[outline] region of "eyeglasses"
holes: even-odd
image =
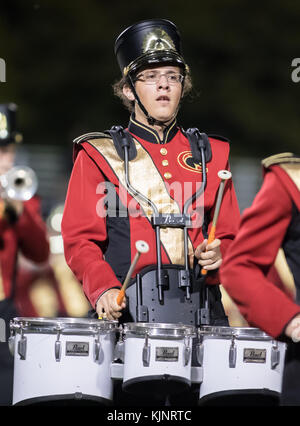
[[[162,76],[166,77],[167,80],[170,85],[175,85],[179,83],[182,83],[184,79],[183,75],[179,73],[161,73],[157,71],[147,71],[137,76],[136,81],[141,81],[145,83],[146,84],[157,84],[160,80]]]

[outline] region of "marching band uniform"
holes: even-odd
[[[184,130],[179,128],[176,122],[176,114],[166,124],[150,116],[136,92],[134,81],[138,70],[154,65],[172,64],[180,68],[184,77],[189,71],[181,54],[180,37],[174,24],[166,20],[146,20],[133,25],[121,33],[115,44],[115,52],[123,75],[127,78],[137,103],[146,118],[149,126],[138,121],[133,112],[127,130],[122,134],[131,141],[131,157],[128,163],[130,182],[135,190],[127,189],[129,176],[124,169],[125,161],[111,132],[86,134],[74,140],[74,165],[69,184],[62,223],[62,233],[67,263],[83,286],[84,291],[93,307],[106,291],[113,288],[120,288],[135,254],[135,242],[141,238],[149,244],[150,251],[138,260],[134,275],[158,263],[157,252],[157,235],[152,226],[151,217],[154,212],[153,203],[160,214],[182,215],[186,201],[199,190],[205,171],[207,177],[205,191],[198,199],[193,199],[191,215],[192,225],[188,230],[188,243],[184,246],[183,229],[172,227],[160,228],[161,265],[183,267],[187,253],[192,257],[196,248],[209,233],[219,184],[217,173],[221,169],[228,169],[229,144],[225,141],[209,138],[205,149],[211,153],[207,158],[206,167],[202,170],[203,157],[198,157]],[[231,181],[226,188],[218,222],[217,238],[222,241],[221,250],[223,256],[236,231],[239,218],[239,210],[233,186]],[[212,314],[213,319],[228,324],[221,301],[221,294],[217,286],[213,286],[210,297],[215,310]],[[217,270],[207,273],[206,284],[220,284]],[[162,316],[159,322],[177,322],[175,313],[181,306],[172,305],[173,317]],[[162,140],[155,129],[155,123],[164,129]],[[193,273],[194,277],[200,274],[195,265]],[[192,320],[184,315],[183,322]],[[179,292],[174,299],[181,298]]]
[[[135,254],[135,241],[142,239],[150,245],[150,251],[139,259],[135,273],[150,265],[156,265],[155,235],[148,217],[150,212],[138,202],[134,205],[137,211],[145,209],[143,214],[129,214],[128,205],[132,204],[133,197],[125,191],[122,160],[117,155],[112,140],[102,133],[92,140],[88,135],[82,137],[74,148],[74,165],[67,194],[62,225],[66,260],[78,279],[82,282],[84,291],[93,306],[101,295],[110,288],[120,288]],[[195,193],[196,184],[201,180],[201,165],[193,163],[190,149],[189,142],[174,120],[165,131],[166,139],[162,144],[158,142],[153,130],[139,123],[132,116],[128,128],[135,140],[135,144],[141,153],[139,160],[131,171],[131,182],[141,184],[145,193],[158,186],[152,193],[153,200],[160,199],[159,212],[168,212],[178,208],[168,191],[157,194],[166,184],[191,182]],[[210,138],[213,160],[207,163],[208,182],[204,195],[204,216],[209,228],[205,232],[209,232],[219,183],[217,172],[221,169],[228,169],[229,143]],[[236,231],[239,219],[239,212],[233,184],[229,182],[226,188],[219,217],[216,237],[222,240],[221,248],[223,256]],[[162,263],[183,265],[183,240],[181,231],[168,228],[162,233]],[[105,184],[108,180],[114,185],[118,198],[127,211],[125,217],[110,217],[108,212],[105,218]],[[201,223],[190,229],[189,234],[192,252],[207,235],[202,234]],[[206,281],[211,284],[220,284],[218,273],[211,273]],[[200,219],[195,207],[194,222]],[[176,200],[182,209],[184,196],[181,200]]]
[[[14,300],[17,269],[17,257],[19,250],[28,259],[38,263],[44,262],[48,259],[49,251],[49,246],[46,228],[41,217],[40,210],[40,199],[36,196],[23,203],[23,211],[18,218],[12,207],[0,198],[0,268],[0,317],[6,321],[6,339],[8,339],[9,333],[9,321],[14,317],[18,316]],[[0,365],[1,375],[0,398],[0,404],[8,405],[11,403],[12,391],[12,381],[13,359],[8,350],[7,344],[2,343],[0,346]],[[0,147],[6,146],[11,143],[15,143],[14,129],[11,125],[10,119],[11,112],[6,105],[0,107],[0,114],[7,124],[8,132],[5,138],[0,139]]]
[[[300,269],[299,265],[300,253],[300,158],[288,153],[285,153],[269,157],[263,161],[264,171],[264,179],[263,184],[251,207],[244,211],[239,231],[224,260],[221,270],[221,279],[222,283],[241,311],[250,325],[260,328],[275,338],[287,340],[284,334],[284,330],[293,317],[300,313]],[[283,384],[282,403],[300,404],[299,393],[300,361],[298,344],[293,343],[289,340]],[[267,275],[275,260],[278,250],[282,247],[295,284],[296,296],[295,301],[270,281]]]
[[[19,249],[26,258],[38,263],[44,262],[48,259],[49,251],[49,246],[47,237],[46,228],[41,217],[40,210],[40,201],[38,197],[34,197],[30,200],[24,202],[24,209],[18,220],[14,223],[9,220],[7,216],[0,218],[0,256],[2,275],[2,289],[1,300],[11,298],[13,290],[13,284],[16,265],[16,260]]]
[[[122,32],[115,42],[115,51],[124,79],[134,97],[134,109],[127,130],[115,126],[108,131],[89,133],[75,139],[73,152],[74,164],[68,187],[61,229],[66,260],[74,274],[83,285],[83,289],[93,308],[97,309],[96,303],[111,289],[120,289],[136,253],[135,243],[142,239],[149,245],[149,251],[140,257],[133,273],[133,278],[126,291],[126,309],[122,311],[121,322],[138,321],[146,322],[195,324],[200,301],[200,267],[193,253],[210,231],[220,181],[217,175],[219,170],[229,168],[229,142],[216,138],[202,137],[199,130],[198,151],[192,143],[190,133],[180,128],[176,121],[177,110],[170,108],[165,122],[152,117],[135,90],[135,82],[139,71],[150,67],[169,65],[180,69],[180,89],[183,96],[184,81],[189,71],[180,52],[180,37],[174,24],[166,20],[158,19],[139,22]],[[221,241],[221,251],[223,256],[236,233],[239,220],[239,211],[233,183],[229,182],[225,190],[219,217],[216,235]],[[229,325],[221,300],[220,283],[217,269],[207,273],[206,281],[211,309],[211,322],[217,325]],[[139,275],[141,279],[143,305],[147,307],[148,317],[144,320],[138,319],[139,285],[130,285],[139,282]],[[162,226],[157,235],[159,215],[180,221],[174,226]],[[156,270],[158,283],[161,271],[163,283],[162,298],[160,294],[161,286],[157,283],[159,298],[155,286],[155,278],[147,281],[151,268]],[[191,223],[187,229],[185,211],[188,201]],[[185,280],[192,276],[190,300]],[[137,403],[137,394],[132,401],[127,400],[128,405]],[[157,132],[155,125],[164,130],[162,135]],[[134,115],[141,112],[143,122]],[[177,226],[182,218],[185,227]],[[159,270],[159,251],[161,262],[162,270]],[[183,287],[187,291],[184,298]],[[186,400],[191,402],[190,394]]]

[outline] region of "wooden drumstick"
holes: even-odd
[[[125,292],[133,272],[141,254],[146,253],[149,251],[149,247],[147,243],[144,241],[140,240],[135,243],[137,252],[136,253],[132,263],[129,269],[121,289],[118,295],[117,300],[118,305],[121,306],[123,300],[125,296]]]
[[[208,238],[207,244],[209,244],[214,241],[215,238],[216,226],[219,214],[221,204],[226,180],[230,179],[232,176],[231,172],[227,170],[221,170],[218,172],[218,176],[221,180],[219,187],[218,193],[215,210],[212,223],[211,229]],[[202,275],[206,275],[208,271],[206,269],[202,268],[201,273]]]

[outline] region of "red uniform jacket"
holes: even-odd
[[[135,241],[142,239],[150,245],[150,252],[140,257],[135,272],[136,273],[147,266],[156,264],[155,234],[152,225],[145,215],[129,215],[123,218],[111,219],[99,217],[99,211],[102,211],[104,195],[100,185],[108,181],[114,185],[118,198],[127,209],[134,199],[125,191],[118,169],[123,169],[123,163],[119,158],[110,139],[89,140],[88,136],[75,152],[75,161],[68,188],[62,225],[66,261],[79,281],[83,283],[84,291],[93,306],[101,294],[109,288],[121,286],[122,279],[127,272],[136,252]],[[148,159],[147,168],[136,160],[132,161],[132,177],[131,182],[133,186],[147,187],[149,191],[153,191],[154,197],[159,198],[158,191],[162,192],[161,199],[157,205],[160,211],[167,212],[168,207],[174,208],[172,203],[175,199],[176,204],[181,210],[186,197],[185,193],[179,200],[177,194],[165,192],[166,185],[188,182],[195,188],[202,178],[200,164],[196,165],[192,162],[189,142],[174,122],[166,129],[163,144],[158,142],[158,137],[151,129],[136,122],[131,122],[128,129],[135,138],[139,156],[141,152]],[[207,218],[209,231],[219,184],[217,173],[220,169],[228,169],[229,143],[211,139],[212,159],[207,165],[207,185],[204,196],[204,211]],[[233,186],[230,181],[226,187],[218,223],[216,237],[222,240],[223,255],[236,232],[239,219],[239,210]],[[174,230],[167,228],[161,231],[162,264],[180,264],[179,254],[182,248],[183,241]],[[203,240],[201,224],[189,230],[189,239],[194,250]],[[138,202],[134,205],[136,211],[144,209]],[[213,283],[219,283],[219,278],[215,275]],[[120,265],[122,275],[116,272]],[[124,200],[124,191],[128,197]],[[115,247],[112,255],[111,246]]]
[[[40,215],[40,203],[38,197],[33,197],[31,200],[24,202],[24,210],[16,223],[12,225],[8,223],[6,219],[0,219],[0,258],[2,274],[2,282],[5,298],[10,297],[12,289],[12,283],[14,278],[18,250],[21,250],[22,254],[28,259],[38,263],[47,261],[49,253],[49,246],[46,228]]]
[[[239,231],[226,256],[220,270],[222,284],[231,296],[250,325],[260,328],[273,337],[278,337],[282,334],[287,323],[300,311],[300,307],[286,294],[272,282],[268,278],[268,273],[274,262],[279,249],[284,242],[293,214],[293,205],[300,209],[300,193],[294,182],[279,165],[274,165],[266,170],[263,184],[251,207],[244,211],[241,222]]]

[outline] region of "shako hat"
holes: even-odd
[[[11,143],[20,143],[22,140],[22,135],[17,131],[16,122],[17,105],[13,103],[7,104],[0,104],[0,146],[5,146]]]
[[[184,71],[187,70],[187,66],[183,58],[181,50],[181,38],[176,26],[171,21],[164,19],[148,19],[150,20],[141,21],[126,28],[117,38],[115,44],[115,54],[123,76],[136,73],[141,68],[145,66],[165,63],[168,64],[174,64],[182,68]]]

